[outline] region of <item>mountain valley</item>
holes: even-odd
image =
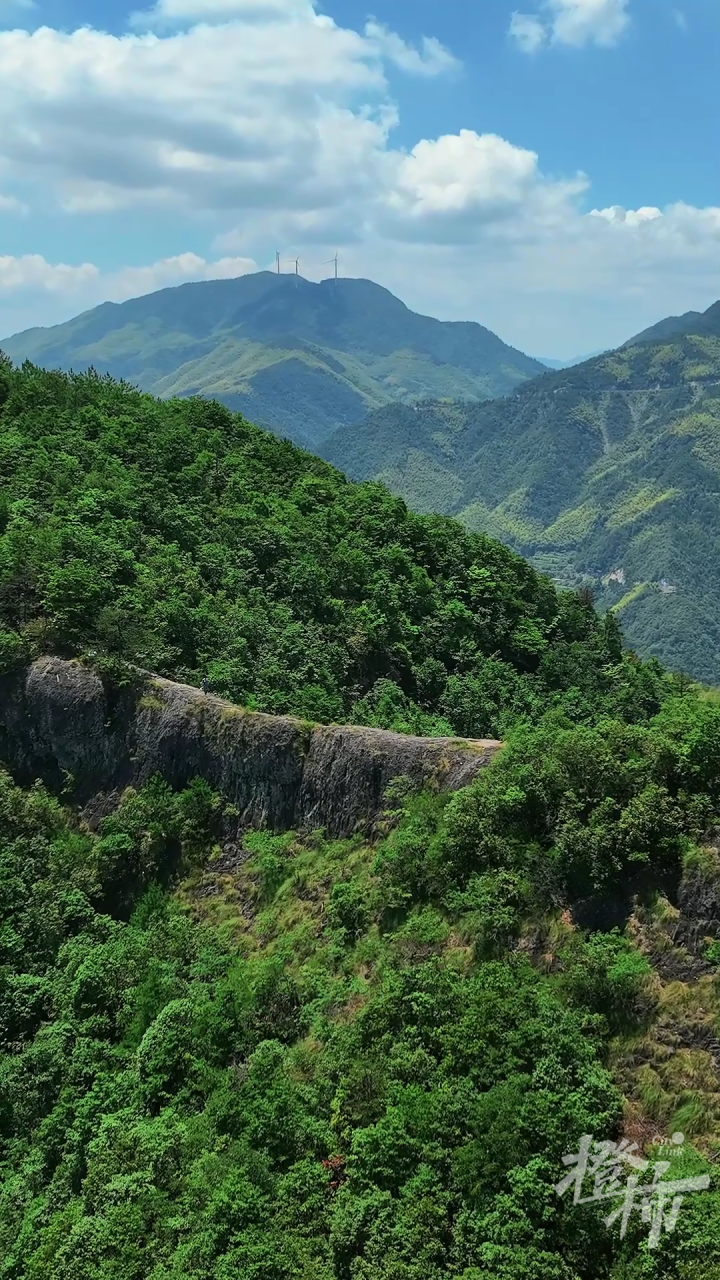
[[[384,406],[357,427],[339,430],[320,448],[323,455],[354,478],[380,480],[419,511],[440,510],[509,544],[563,585],[592,589],[601,608],[613,608],[621,619],[628,642],[641,652],[707,681],[720,682],[720,632],[717,603],[720,590],[720,305],[655,327],[649,336],[569,369],[545,373],[504,398],[484,403],[440,400],[409,406]]]

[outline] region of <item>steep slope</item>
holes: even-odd
[[[338,431],[322,448],[323,455],[355,478],[379,478],[419,511],[443,510],[458,516],[467,526],[503,539],[564,585],[592,586],[602,606],[620,611],[628,640],[641,652],[715,683],[720,679],[720,636],[716,603],[720,586],[720,337],[686,333],[671,341],[640,341],[566,371],[551,372],[525,385],[509,398],[482,404],[432,402],[413,409],[390,406],[369,416],[359,429]],[[701,318],[700,329],[715,326],[716,306]]]
[[[326,464],[206,400],[159,401],[106,379],[0,365],[0,1278],[11,1280],[716,1280],[720,1272],[720,1047],[718,1043],[720,934],[720,698],[624,653],[613,614],[600,621],[585,593],[562,592],[506,548],[446,517],[416,515],[378,484],[354,485]],[[590,1138],[609,1178],[579,1180],[576,1196],[557,1187]],[[503,722],[505,743],[457,742]],[[627,1145],[647,1161],[639,1178],[618,1160]],[[680,1205],[669,1198],[685,1178],[698,1179]]]
[[[198,689],[140,672],[119,698],[117,690],[106,690],[96,670],[76,662],[45,656],[11,677],[0,678],[0,750],[2,760],[30,782],[39,774],[54,783],[61,777],[74,780],[74,796],[96,814],[114,807],[110,798],[159,776],[179,791],[199,775],[235,810],[239,830],[251,825],[276,830],[324,828],[332,837],[370,830],[381,814],[387,786],[400,776],[416,789],[428,785],[441,792],[467,786],[500,749],[500,741],[418,737],[359,726],[319,726],[299,719],[252,712]]]
[[[212,690],[250,709],[326,722],[349,721],[429,736],[502,737],[506,724],[567,704],[571,716],[578,687],[592,705],[644,705],[658,698],[657,680],[623,659],[617,633],[574,594],[562,594],[508,549],[444,517],[416,515],[381,486],[352,484],[328,464],[251,425],[216,402],[196,398],[162,401],[95,375],[67,375],[4,363],[0,376],[0,668],[45,654],[77,655],[90,650],[192,685],[209,676]]]
[[[520,734],[460,793],[406,795],[374,840],[238,827],[238,814],[200,773],[178,791],[158,777],[91,812],[72,803],[72,779],[59,779],[60,799],[38,783],[23,790],[0,768],[0,876],[2,912],[0,991],[0,1273],[4,1280],[432,1280],[713,1280],[720,1274],[718,967],[720,952],[720,863],[711,833],[717,832],[720,706],[688,690],[640,725],[617,719],[573,726],[557,715]],[[580,1161],[586,1134],[593,1141],[589,1174],[562,1195],[555,1188]],[[677,1180],[698,1180],[673,1208]],[[626,1147],[646,1165],[622,1166]]]
[[[443,322],[411,312],[400,300],[373,282],[360,279],[327,280],[317,284],[292,276],[263,272],[234,279],[186,284],[118,304],[106,303],[54,328],[29,330],[0,341],[0,346],[16,363],[27,359],[46,367],[84,371],[91,366],[164,397],[197,394],[212,396],[255,421],[304,444],[315,445],[336,427],[390,401],[449,395],[483,398],[502,395],[542,370],[542,364],[511,348],[481,325],[469,322]]]

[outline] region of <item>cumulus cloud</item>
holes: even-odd
[[[644,223],[662,217],[662,212],[658,207],[644,206],[636,210],[626,210],[622,206],[616,205],[601,209],[594,209],[590,211],[590,216],[602,218],[607,222],[614,224],[622,224],[629,227],[640,226]]]
[[[0,32],[0,113],[4,119],[0,156],[23,180],[51,187],[63,208],[72,212],[100,212],[142,203],[209,209],[234,208],[275,209],[284,204],[298,210],[331,207],[341,198],[356,199],[381,181],[389,132],[398,117],[389,97],[384,67],[390,61],[410,73],[434,76],[457,65],[451,54],[431,38],[415,50],[381,24],[369,23],[364,34],[339,26],[302,0],[266,0],[250,22],[243,19],[250,0],[160,0],[158,16],[191,22],[214,13],[229,19],[220,25],[204,22],[162,35],[149,31],[117,36],[87,28],[65,33],[48,28]]]
[[[537,180],[537,154],[515,146],[498,136],[490,134],[481,136],[470,130],[461,130],[459,134],[442,136],[435,141],[421,140],[401,163],[398,178],[398,199],[408,198],[412,211],[420,214],[464,211],[470,207],[495,209],[518,203]]]
[[[475,240],[492,229],[505,235],[520,235],[532,223],[536,231],[546,222],[566,218],[574,206],[573,201],[586,187],[587,181],[581,174],[568,182],[546,179],[540,170],[536,153],[519,147],[494,134],[479,135],[473,130],[462,130],[456,135],[445,135],[435,140],[421,140],[399,163],[394,185],[388,196],[387,205],[397,215],[396,234],[420,235],[427,240]]]
[[[103,281],[103,287],[111,300],[118,301],[189,281],[233,278],[256,271],[258,267],[254,259],[246,257],[225,257],[211,262],[191,251],[160,260],[147,266],[130,266],[109,274]]]
[[[75,266],[63,263],[51,264],[40,254],[29,254],[18,257],[6,255],[0,257],[0,294],[20,289],[43,290],[51,293],[55,292],[70,293],[81,290],[97,280],[100,274],[98,268],[90,262]]]
[[[0,294],[23,289],[41,290],[50,293],[82,293],[92,298],[119,301],[187,281],[232,278],[258,270],[255,259],[244,257],[227,257],[210,261],[191,251],[160,260],[148,265],[123,267],[109,272],[101,272],[96,265],[89,263],[73,266],[63,263],[50,263],[42,255],[0,256]]]
[[[544,172],[539,155],[498,135],[463,129],[402,148],[393,141],[399,113],[389,93],[387,66],[424,78],[454,71],[454,56],[429,37],[415,49],[374,19],[361,32],[337,25],[306,0],[160,0],[129,33],[116,36],[87,27],[77,31],[0,31],[0,169],[5,213],[21,203],[46,209],[55,201],[68,217],[102,219],[121,229],[118,211],[158,211],[188,232],[188,252],[153,263],[104,271],[91,264],[52,263],[36,255],[0,260],[0,299],[41,298],[29,323],[60,319],[105,298],[119,299],[187,280],[243,273],[279,246],[313,279],[328,273],[323,263],[340,246],[343,271],[380,279],[421,310],[490,323],[517,344],[541,350],[549,319],[558,333],[567,324],[573,354],[582,316],[637,307],[628,332],[664,314],[711,301],[720,235],[720,212],[676,204],[667,209],[585,208],[588,179],[582,174],[556,175]],[[618,37],[627,15],[624,0],[549,0],[536,17],[515,15],[515,38],[529,50],[546,42],[607,42]],[[21,328],[32,309],[19,302],[3,331]],[[582,345],[598,348],[612,338],[593,331]]]
[[[546,0],[538,14],[513,13],[508,33],[523,52],[534,53],[544,46],[555,44],[578,47],[593,44],[607,47],[616,44],[629,25],[628,0]]]

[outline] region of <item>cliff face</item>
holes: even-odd
[[[48,657],[37,660],[24,674],[0,680],[0,755],[22,782],[41,777],[55,786],[71,775],[73,794],[98,816],[113,805],[113,798],[128,785],[139,786],[158,773],[177,788],[199,775],[239,811],[239,824],[283,829],[324,827],[331,835],[344,836],[371,826],[383,808],[383,796],[389,782],[398,776],[450,790],[466,786],[500,749],[500,742],[419,738],[354,726],[312,726],[294,718],[251,712],[194,688],[151,676],[140,690],[109,697],[98,674],[77,662]]]

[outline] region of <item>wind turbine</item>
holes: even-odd
[[[295,286],[297,287],[298,280],[299,274],[299,258],[294,259],[295,267]]]
[[[334,258],[326,261],[323,265],[334,264],[334,279],[336,283],[338,279],[338,254],[336,251]]]
[[[276,269],[278,276],[280,273],[280,252],[276,250]]]

